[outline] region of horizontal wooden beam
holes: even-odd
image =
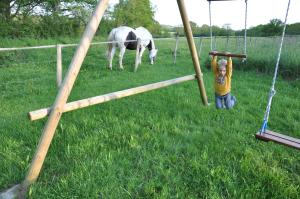
[[[243,54],[236,54],[224,52],[211,51],[213,52],[209,52],[209,55],[218,56],[232,57],[241,58],[247,58],[247,55]]]
[[[94,105],[99,104],[113,100],[118,99],[129,96],[145,92],[157,89],[184,82],[196,79],[196,75],[188,75],[186,76],[185,76],[173,79],[155,83],[150,84],[137,87],[119,91],[102,95],[89,98],[76,101],[68,103],[64,106],[63,111],[63,112],[67,112],[78,109],[83,108]],[[28,115],[29,119],[32,121],[44,118],[44,117],[48,116],[52,109],[52,107],[47,107],[49,108],[44,108],[37,110],[29,112]]]

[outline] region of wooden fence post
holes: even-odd
[[[199,57],[201,57],[202,45],[203,40],[200,36],[199,52],[198,55],[199,53]]]
[[[217,36],[214,36],[214,49],[212,50],[216,50],[217,48]]]
[[[176,36],[176,41],[175,48],[173,53],[174,61],[173,62],[175,66],[176,63],[177,52],[179,39],[179,34],[177,31]]]
[[[62,47],[59,43],[57,46],[57,75],[56,73],[57,77],[57,87],[59,88],[61,86],[62,80]]]

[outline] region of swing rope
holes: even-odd
[[[244,54],[247,54],[247,14],[248,0],[245,0],[245,25],[244,40]]]
[[[245,0],[245,24],[244,41],[244,53],[246,56],[247,50],[247,12],[248,4],[248,0]],[[213,40],[212,25],[211,8],[211,1],[207,1],[209,2],[209,14],[210,30],[210,40],[211,52],[213,49]]]
[[[290,0],[288,2],[288,4],[285,19],[284,23],[284,27],[283,30],[280,44],[277,59],[274,74],[272,83],[271,88],[269,93],[268,102],[265,113],[263,122],[262,127],[260,130],[260,134],[263,134],[267,128],[267,124],[268,124],[269,117],[272,101],[273,98],[276,93],[275,89],[275,85],[277,77],[279,65],[279,63],[281,55],[282,47],[285,35],[285,33],[287,22],[286,24],[289,11],[290,4]]]
[[[213,49],[213,39],[212,26],[211,11],[211,1],[209,1],[209,13],[210,27],[210,40],[211,52]]]

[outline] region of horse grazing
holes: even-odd
[[[110,33],[108,37],[108,41],[113,43],[108,43],[107,58],[108,56],[109,62],[109,69],[112,69],[112,63],[113,57],[115,53],[116,48],[118,47],[120,48],[119,59],[119,65],[120,69],[124,69],[123,68],[122,60],[126,49],[133,50],[137,50],[137,38],[141,39],[141,44],[140,46],[138,59],[139,65],[141,62],[142,56],[146,48],[148,48],[149,52],[149,56],[151,64],[153,64],[158,51],[155,47],[154,41],[152,36],[150,32],[145,28],[144,27],[140,27],[135,29],[125,26],[121,26],[121,27],[114,28]]]

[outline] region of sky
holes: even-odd
[[[248,0],[248,13],[247,28],[263,24],[267,24],[272,19],[277,18],[284,21],[288,2],[288,0]],[[243,29],[245,24],[245,0],[236,0],[234,1],[219,1],[211,2],[212,25],[216,25],[221,27],[225,24],[230,24],[230,27],[235,30]],[[150,0],[155,10],[155,18],[160,24],[176,26],[180,25],[182,23],[176,0]],[[205,0],[184,0],[188,14],[189,20],[195,22],[200,26],[204,24],[209,24],[209,3]],[[287,22],[288,24],[300,22],[300,0],[291,0],[289,13]],[[118,2],[118,0],[111,0],[110,3],[114,4]]]

